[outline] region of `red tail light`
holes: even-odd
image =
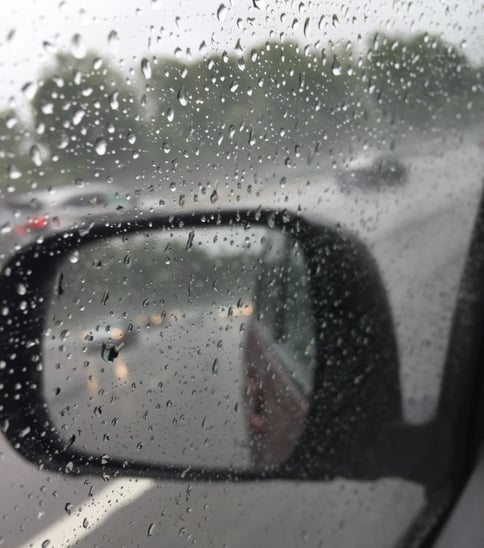
[[[36,231],[45,229],[48,225],[49,221],[47,216],[39,215],[28,219],[25,223],[14,226],[14,230],[15,234],[19,235],[23,235],[27,233],[32,231]]]
[[[27,224],[28,228],[35,230],[41,230],[47,227],[48,223],[48,219],[47,217],[43,215],[39,215],[32,218],[28,220]]]

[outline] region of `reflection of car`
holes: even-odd
[[[252,315],[254,311],[254,306],[250,303],[237,303],[239,304],[220,306],[218,310],[218,317],[223,319],[226,318],[230,318],[247,317]]]
[[[70,226],[83,221],[88,221],[90,217],[98,217],[105,213],[112,217],[113,213],[133,210],[136,206],[136,199],[112,185],[101,183],[92,183],[79,187],[74,185],[70,186],[57,187],[48,191],[41,191],[11,196],[4,202],[4,209],[7,215],[8,231],[14,235],[16,240],[31,237],[37,237],[45,232]]]
[[[170,325],[174,322],[179,321],[183,315],[181,311],[177,309],[169,309],[168,311],[144,313],[136,316],[134,320],[135,328],[139,330],[160,327],[166,327]]]
[[[95,326],[81,331],[80,338],[87,352],[97,352],[101,353],[102,357],[108,361],[112,361],[119,351],[126,346],[134,344],[138,338],[138,333],[132,322],[115,317],[117,318],[105,318],[101,321],[97,321]]]
[[[338,180],[342,188],[347,191],[354,189],[367,190],[396,186],[405,183],[407,179],[407,170],[401,160],[394,156],[388,155],[369,155],[356,158],[348,163],[342,171],[338,175]]]
[[[244,347],[243,384],[245,417],[252,461],[256,467],[285,461],[294,447],[302,431],[308,408],[308,397],[311,391],[313,371],[315,363],[311,300],[309,293],[309,282],[302,250],[295,248],[288,239],[275,234],[269,242],[264,253],[264,268],[256,288],[256,313],[251,316],[247,326]]]

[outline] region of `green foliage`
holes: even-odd
[[[349,117],[355,119],[355,111],[361,107],[357,70],[347,52],[302,50],[297,44],[290,42],[268,42],[238,56],[223,54],[185,64],[177,60],[161,60],[154,66],[151,82],[151,93],[154,104],[153,130],[157,147],[165,148],[176,154],[232,155],[247,152],[265,154],[280,147],[290,147],[320,139],[322,131],[336,132],[345,125]]]
[[[53,162],[73,178],[98,171],[104,172],[115,166],[122,166],[132,160],[139,146],[143,136],[139,103],[134,93],[126,83],[122,75],[105,61],[93,53],[80,60],[71,55],[61,53],[57,55],[53,66],[44,71],[41,84],[32,103],[36,127],[42,127],[41,142],[49,152]]]
[[[14,182],[18,178],[30,168],[32,164],[29,159],[28,150],[28,137],[27,130],[17,116],[14,110],[10,109],[0,113],[0,172],[2,176],[2,180]]]
[[[128,79],[106,60],[92,52],[80,60],[66,53],[57,54],[50,65],[44,69],[39,87],[32,102],[33,128],[11,125],[17,115],[6,111],[0,118],[0,167],[4,173],[12,164],[35,185],[71,181],[76,178],[110,177],[116,170],[132,173],[139,167],[176,163],[181,159],[189,165],[236,159],[264,161],[271,158],[289,157],[304,147],[314,149],[325,139],[335,151],[347,142],[379,138],[403,128],[428,130],[480,121],[484,110],[483,68],[473,66],[462,51],[437,37],[426,34],[394,37],[380,33],[371,38],[366,52],[355,53],[352,43],[329,44],[326,48],[303,48],[295,42],[269,41],[244,51],[239,47],[232,53],[212,54],[187,62],[175,57],[149,58],[151,75],[140,69]]]
[[[468,121],[475,116],[472,110],[482,104],[481,70],[472,67],[464,54],[455,47],[445,43],[442,39],[423,33],[409,37],[392,37],[381,34],[374,35],[371,41],[366,61],[371,92],[378,108],[383,109],[389,116],[412,125],[424,127],[454,125],[460,121]]]

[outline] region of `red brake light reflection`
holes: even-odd
[[[17,225],[13,228],[16,235],[24,235],[31,231],[44,230],[48,225],[48,220],[47,216],[39,215],[40,216],[35,216],[29,219],[26,223]]]

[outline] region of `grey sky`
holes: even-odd
[[[16,106],[22,110],[26,101],[20,90],[25,83],[36,80],[41,69],[52,57],[52,51],[70,49],[73,35],[79,33],[88,49],[94,49],[111,57],[116,65],[128,75],[130,69],[138,72],[142,55],[174,54],[178,47],[185,56],[188,48],[194,57],[200,55],[199,46],[205,41],[206,51],[233,49],[240,38],[242,48],[272,36],[276,38],[283,33],[287,37],[297,38],[301,43],[324,46],[328,40],[348,39],[363,42],[368,33],[379,30],[390,32],[414,32],[423,30],[440,35],[450,41],[463,47],[472,60],[482,62],[484,56],[482,50],[484,22],[484,8],[480,1],[454,2],[439,0],[414,0],[410,2],[378,0],[374,1],[352,0],[348,3],[307,0],[256,0],[257,8],[252,0],[140,0],[133,1],[104,0],[19,0],[2,3],[0,21],[0,108],[6,106],[10,98],[14,96]],[[108,34],[115,30],[120,40],[109,43]],[[216,14],[223,2],[226,8],[219,19]]]

